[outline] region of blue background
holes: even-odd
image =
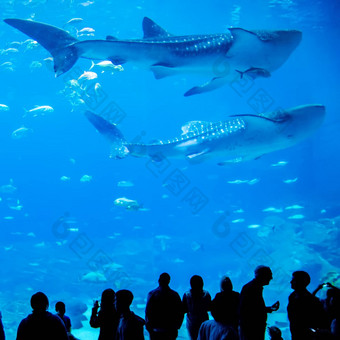
[[[257,160],[219,168],[213,161],[193,166],[182,160],[170,160],[160,168],[145,158],[109,159],[110,144],[94,130],[82,113],[89,105],[73,105],[68,79],[76,79],[92,65],[89,60],[80,60],[70,72],[56,79],[43,60],[51,55],[40,46],[29,49],[26,42],[17,47],[10,44],[14,41],[24,42],[28,37],[4,23],[0,22],[0,103],[9,106],[9,111],[0,111],[0,186],[11,184],[17,189],[11,194],[0,188],[0,259],[2,266],[0,297],[0,305],[8,339],[14,338],[18,322],[30,311],[29,298],[35,291],[42,290],[53,300],[82,301],[90,305],[106,287],[131,289],[135,296],[133,308],[143,318],[146,293],[155,287],[160,273],[166,271],[172,276],[171,286],[182,295],[189,287],[189,279],[194,274],[200,274],[212,296],[219,290],[219,281],[222,275],[230,275],[236,290],[251,279],[256,265],[266,263],[273,268],[274,279],[265,290],[265,298],[268,305],[280,298],[281,307],[278,313],[270,316],[269,323],[274,325],[276,321],[286,322],[285,307],[290,290],[289,280],[292,270],[308,270],[312,277],[311,290],[324,279],[339,284],[339,226],[340,222],[339,179],[339,43],[339,7],[336,1],[169,1],[35,1],[0,2],[1,18],[28,18],[72,30],[90,27],[95,28],[95,38],[104,39],[107,34],[123,39],[142,37],[141,23],[144,16],[150,17],[171,33],[179,35],[223,32],[230,26],[252,29],[298,29],[303,31],[303,40],[284,65],[269,78],[256,80],[248,92],[237,91],[230,85],[204,95],[185,98],[183,92],[208,80],[203,77],[184,75],[155,80],[151,72],[127,63],[123,72],[103,72],[95,68],[105,99],[92,109],[100,114],[107,105],[117,105],[122,118],[119,126],[127,140],[139,139],[144,142],[178,136],[182,125],[191,120],[218,121],[237,113],[254,113],[253,98],[259,90],[265,93],[271,104],[262,104],[265,110],[317,103],[325,105],[327,112],[324,124],[314,135],[294,147],[266,155]],[[132,211],[114,205],[114,200],[121,197],[137,200],[143,209]],[[50,105],[55,112],[36,117],[24,113],[36,105]],[[193,189],[205,203],[198,208],[186,199]],[[187,185],[183,188],[169,186],[174,173],[179,174]],[[19,139],[11,138],[12,131],[24,126],[31,132]],[[105,283],[87,282],[85,274],[103,274]],[[82,330],[76,330],[74,334],[91,339],[86,320]],[[236,179],[246,180],[259,179],[257,184],[231,184]],[[84,19],[78,25],[64,26],[73,17]],[[282,208],[282,213],[263,212],[268,207]],[[296,211],[283,209],[295,204],[305,207]],[[117,186],[122,180],[134,183],[131,187]],[[288,219],[295,214],[304,214],[303,220]],[[93,176],[89,182],[80,182],[82,175]],[[285,166],[273,167],[279,160],[288,162]],[[5,67],[3,62],[13,62],[12,70]],[[295,183],[287,184],[283,180],[298,178]],[[18,48],[18,52],[5,51],[10,47]],[[20,211],[10,208],[18,205],[24,206]],[[41,62],[40,67],[32,67],[34,61]],[[184,326],[180,337],[187,338]],[[287,328],[284,322],[283,331],[288,339]],[[61,181],[62,176],[70,177],[70,181]],[[259,228],[248,228],[257,223]]]

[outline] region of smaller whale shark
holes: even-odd
[[[265,154],[293,146],[309,136],[322,124],[325,114],[325,107],[321,105],[304,105],[285,110],[279,110],[258,115],[248,114],[231,115],[227,120],[218,122],[192,121],[183,126],[181,136],[177,138],[148,144],[128,143],[118,128],[110,122],[90,111],[86,111],[85,115],[95,128],[112,143],[112,158],[123,158],[129,155],[136,157],[150,157],[155,161],[161,161],[165,158],[179,158],[186,159],[192,163],[198,163],[208,159],[213,159],[218,165],[222,165],[256,159]]]
[[[229,82],[236,81],[246,74],[252,78],[261,77],[268,77],[285,62],[301,41],[302,33],[296,30],[248,30],[240,28],[228,28],[225,33],[181,36],[175,36],[169,33],[149,18],[145,17],[143,21],[143,27],[144,35],[142,39],[136,39],[120,40],[112,36],[107,36],[105,40],[86,40],[80,41],[72,36],[66,31],[50,25],[29,20],[15,19],[4,19],[5,22],[40,43],[53,57],[55,75],[59,76],[71,69],[79,58],[83,58],[95,60],[107,60],[116,65],[130,61],[153,72],[156,79],[178,74],[200,74],[211,79],[202,85],[193,87],[185,93],[185,97],[211,91]]]

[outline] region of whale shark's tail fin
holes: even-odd
[[[85,114],[86,117],[97,130],[100,133],[110,141],[112,146],[112,149],[110,157],[119,159],[123,158],[127,156],[129,152],[126,141],[123,135],[117,127],[113,124],[101,117],[94,113],[90,111],[86,111]]]
[[[77,50],[74,45],[78,40],[70,35],[68,32],[53,26],[28,20],[16,19],[4,19],[4,22],[19,30],[30,37],[35,40],[47,50],[50,52],[54,59],[54,70],[57,77],[70,69],[74,65],[78,58]]]

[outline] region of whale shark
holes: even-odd
[[[111,157],[120,159],[130,155],[136,157],[149,157],[155,161],[161,161],[167,158],[174,158],[185,159],[192,163],[199,163],[208,159],[215,161],[218,165],[223,165],[256,159],[265,154],[293,146],[309,136],[319,128],[324,119],[326,108],[322,105],[315,104],[300,106],[284,110],[282,109],[257,115],[251,114],[240,114],[229,116],[227,120],[218,122],[193,121],[189,122],[182,127],[182,134],[177,138],[169,140],[162,140],[148,144],[134,143],[128,143],[119,129],[108,120],[90,111],[85,111],[85,116],[99,132],[109,140],[112,146],[112,152]]]
[[[193,87],[183,95],[190,96],[211,91],[225,84],[242,78],[244,74],[248,75],[252,78],[263,77],[268,77],[285,62],[301,41],[302,33],[296,30],[248,30],[241,28],[228,28],[226,32],[217,34],[187,35],[176,36],[169,33],[149,18],[145,17],[142,24],[144,33],[143,39],[136,39],[120,40],[112,36],[107,36],[105,40],[79,40],[70,35],[67,31],[48,24],[26,20],[9,18],[4,21],[38,42],[53,56],[55,75],[59,76],[70,70],[79,58],[84,58],[94,60],[108,60],[115,64],[123,64],[127,62],[134,62],[137,66],[151,70],[156,79],[178,74],[201,74],[211,80],[199,86]]]

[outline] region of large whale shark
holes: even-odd
[[[304,105],[285,110],[279,110],[264,114],[254,115],[250,114],[232,115],[226,121],[214,122],[192,121],[183,126],[181,136],[172,140],[160,141],[148,144],[128,143],[118,128],[113,124],[92,112],[86,110],[85,115],[98,131],[106,137],[112,144],[112,158],[123,158],[128,155],[139,157],[150,157],[157,162],[165,158],[179,158],[186,159],[193,163],[198,163],[207,159],[213,159],[219,165],[256,159],[265,154],[292,146],[309,136],[322,124],[325,114],[325,107],[321,105]]]
[[[89,40],[79,41],[66,31],[50,25],[29,20],[15,19],[5,19],[4,21],[40,43],[53,56],[55,74],[59,76],[71,69],[79,58],[102,60],[109,60],[114,64],[122,64],[129,61],[133,62],[152,71],[157,79],[180,73],[196,73],[204,75],[212,79],[202,85],[194,87],[185,93],[185,97],[213,90],[227,83],[242,78],[245,74],[253,78],[260,77],[268,77],[285,62],[301,40],[302,32],[295,30],[257,30],[251,31],[240,28],[228,28],[225,33],[200,35],[174,36],[162,28],[149,18],[144,18],[143,23],[144,38],[140,39],[119,40],[109,35],[106,40]]]

